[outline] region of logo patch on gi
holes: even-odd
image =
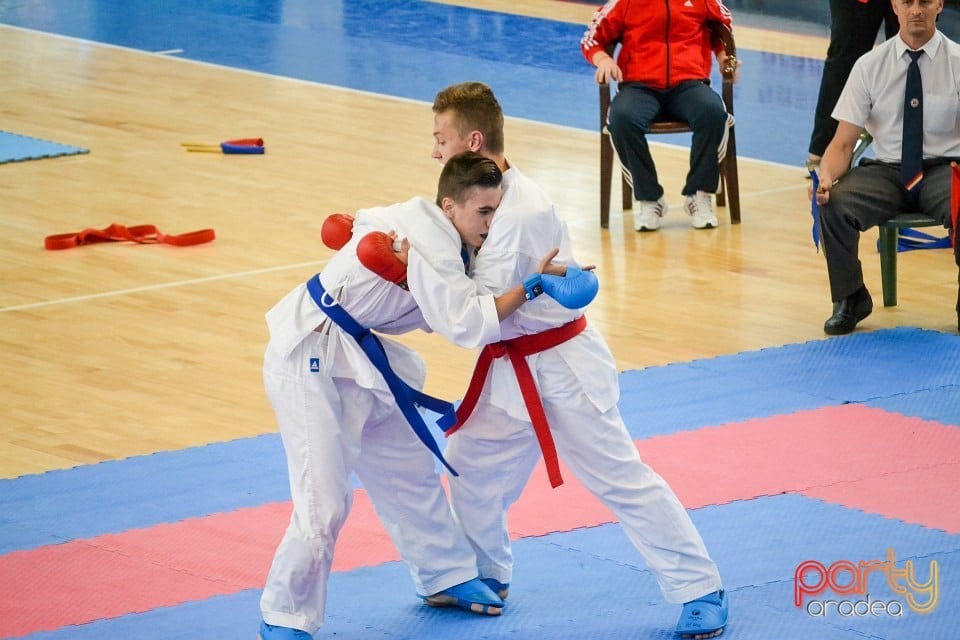
[[[319,358],[310,358],[309,362],[310,372],[320,372]]]

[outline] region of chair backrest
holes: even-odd
[[[873,140],[872,136],[864,130],[860,135],[855,145],[851,159],[850,166],[851,168],[857,165],[869,146]]]
[[[715,47],[719,42],[723,47],[727,57],[723,66],[720,70],[722,76],[732,80],[736,70],[737,62],[735,41],[732,32],[728,26],[719,22],[709,22],[708,26],[711,32],[712,41]]]
[[[713,42],[722,44],[726,55],[724,63],[720,69],[722,80],[721,96],[729,114],[733,115],[733,85],[738,63],[736,45],[732,32],[727,25],[717,22],[709,23]]]

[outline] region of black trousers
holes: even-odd
[[[904,211],[917,211],[943,222],[945,228],[951,225],[950,207],[952,170],[949,164],[941,163],[934,166],[925,166],[917,203],[909,202],[901,181],[899,164],[889,164],[866,160],[858,167],[852,169],[831,189],[829,203],[820,207],[820,223],[823,251],[826,260],[832,300],[836,302],[850,296],[863,285],[862,265],[858,257],[860,233],[885,222]],[[960,254],[956,258],[960,266]]]
[[[886,39],[898,33],[899,25],[890,0],[870,0],[866,4],[853,0],[830,0],[831,24],[831,36],[822,74],[812,133],[808,150],[810,154],[822,156],[837,129],[837,121],[830,116],[833,110],[856,60],[871,49],[876,41],[880,26],[884,25]]]

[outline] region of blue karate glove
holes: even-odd
[[[533,274],[524,281],[524,286],[527,291],[527,297],[529,301],[542,293],[546,294],[563,306],[569,309],[579,309],[587,306],[597,295],[599,287],[598,279],[593,271],[584,271],[577,267],[567,267],[565,277],[543,274]]]

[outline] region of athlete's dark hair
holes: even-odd
[[[447,196],[459,204],[463,202],[468,191],[474,187],[494,188],[500,185],[502,181],[502,173],[495,162],[478,153],[471,151],[465,151],[450,158],[444,166],[438,182],[437,205],[442,207],[442,200]]]

